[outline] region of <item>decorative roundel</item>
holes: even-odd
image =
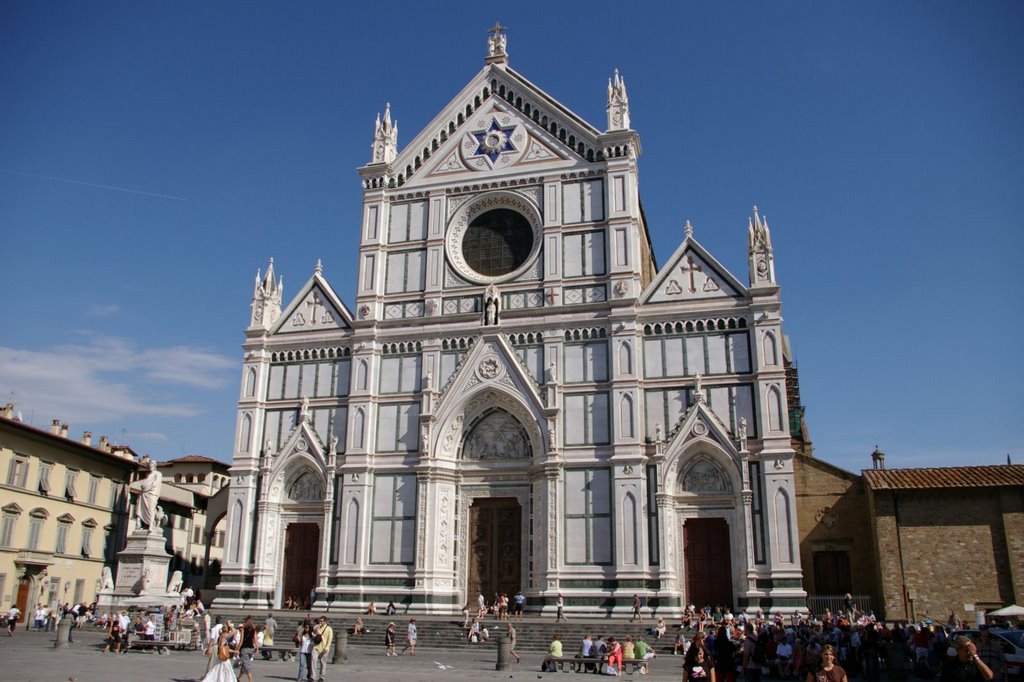
[[[707,434],[709,428],[701,421],[697,421],[694,425],[692,430],[695,435],[700,436]]]
[[[307,449],[308,445],[305,439],[300,438],[296,444],[296,450],[300,451],[304,451]]]
[[[503,374],[503,365],[496,355],[488,355],[481,360],[477,369],[480,378],[486,380],[492,380]]]
[[[485,284],[509,281],[521,274],[535,261],[541,245],[542,220],[540,211],[534,203],[522,195],[511,191],[499,191],[485,194],[459,208],[450,221],[445,242],[446,254],[451,265],[462,277],[474,283]]]

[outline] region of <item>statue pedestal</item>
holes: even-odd
[[[165,549],[165,540],[162,533],[152,533],[138,529],[129,535],[125,549],[118,553],[118,569],[113,592],[109,597],[110,605],[116,608],[124,607],[167,606],[180,603],[180,594],[167,594],[168,569],[171,556]]]

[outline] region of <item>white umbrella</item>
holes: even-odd
[[[986,616],[1000,616],[1004,617],[1015,616],[1024,616],[1024,607],[1014,604],[1009,606],[986,613]]]

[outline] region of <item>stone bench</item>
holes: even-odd
[[[559,671],[581,673],[587,671],[586,665],[593,666],[593,672],[600,673],[608,658],[594,657],[564,657],[545,657],[545,661],[554,662]],[[647,666],[647,672],[651,672],[651,663],[653,659],[623,659],[622,664],[622,672],[637,673],[642,667]],[[564,667],[569,664],[569,671]]]
[[[161,655],[170,653],[170,649],[179,647],[181,645],[178,642],[169,640],[155,640],[137,639],[133,638],[128,645],[129,650],[151,651],[154,650]]]
[[[273,653],[278,653],[281,661],[289,661],[297,655],[299,651],[298,647],[294,645],[283,645],[266,645],[260,648],[260,652],[270,652],[272,657]]]

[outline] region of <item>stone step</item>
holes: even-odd
[[[417,614],[418,646],[426,648],[444,648],[469,649],[494,646],[497,637],[505,630],[507,622],[511,622],[517,631],[517,650],[539,652],[547,650],[553,635],[558,634],[567,652],[576,650],[584,636],[589,634],[596,640],[599,635],[613,636],[622,641],[629,634],[636,640],[642,636],[660,656],[672,655],[677,628],[670,626],[665,636],[659,641],[649,632],[655,622],[631,623],[627,620],[590,618],[557,622],[536,617],[513,621],[499,621],[494,618],[486,618],[481,622],[491,635],[491,641],[475,644],[468,642],[461,618]],[[406,626],[412,616],[399,614],[390,617],[379,615],[370,616],[356,613],[332,612],[323,614],[312,612],[313,620],[325,614],[335,631],[351,628],[357,617],[361,617],[369,633],[365,635],[349,635],[349,645],[362,648],[383,647],[384,633],[389,622],[396,623],[396,642],[400,649],[404,642]],[[273,611],[278,626],[277,642],[290,639],[295,630],[306,616],[306,612],[286,611]],[[252,615],[257,625],[262,625],[267,615],[267,611],[243,611],[219,609],[210,613],[240,623],[246,615]],[[686,631],[687,639],[693,632]]]

